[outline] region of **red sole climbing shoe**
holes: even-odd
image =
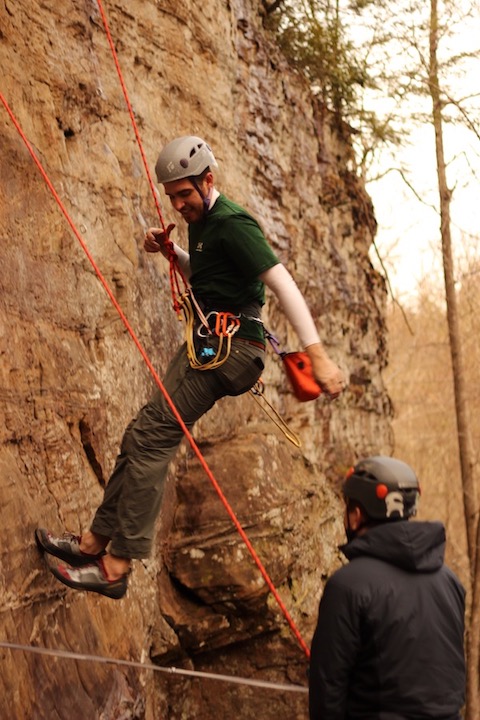
[[[93,592],[100,594],[113,599],[120,599],[127,593],[127,575],[122,576],[119,580],[110,581],[106,575],[102,560],[101,559],[86,566],[75,568],[69,568],[61,565],[50,569],[54,576],[64,584],[74,589]]]

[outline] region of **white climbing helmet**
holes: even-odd
[[[165,183],[187,178],[196,177],[210,167],[218,167],[216,160],[210,147],[202,138],[195,136],[182,136],[172,141],[163,148],[158,157],[155,168],[158,182]]]

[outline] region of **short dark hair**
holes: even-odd
[[[208,173],[212,171],[208,165],[207,168],[200,174],[196,176],[192,176],[190,179],[196,182],[202,182],[205,178]]]
[[[369,528],[384,524],[388,521],[387,520],[381,519],[374,519],[370,517],[361,502],[351,498],[344,497],[345,502],[346,506],[347,512],[352,512],[358,508],[362,513],[365,519],[364,526]]]

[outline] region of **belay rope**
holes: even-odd
[[[310,651],[253,546],[208,465],[189,430],[185,424],[135,333],[79,232],[19,123],[1,91],[0,100],[54,198],[91,264],[96,274],[147,366],[181,428],[193,451],[218,495],[227,513],[258,568],[268,588],[285,618],[292,632],[308,659],[310,655]],[[99,9],[133,127],[136,139],[162,228],[166,230],[158,198],[158,193],[153,183],[133,111],[122,75],[115,48],[101,0],[96,0]],[[170,247],[170,278],[172,286],[176,288],[179,298],[187,291],[188,287],[174,252],[172,243]],[[179,276],[185,286],[180,289]]]
[[[147,366],[183,432],[198,460],[218,495],[227,513],[258,568],[266,584],[284,616],[289,626],[308,659],[310,655],[310,651],[293,620],[264,566],[212,472],[198,446],[166,390],[160,378],[108,284],[68,212],[19,123],[1,91],[0,92],[0,101],[4,106],[10,118],[60,209],[91,264],[96,274]]]

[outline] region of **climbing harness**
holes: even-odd
[[[228,359],[231,349],[232,338],[239,329],[242,316],[249,320],[261,324],[266,338],[270,343],[277,355],[283,359],[293,353],[280,352],[278,340],[266,329],[260,318],[250,314],[211,310],[206,313],[192,291],[179,267],[173,245],[170,240],[167,250],[170,270],[170,280],[173,306],[179,318],[184,320],[186,328],[185,333],[188,359],[191,367],[197,370],[211,370],[219,367]],[[265,386],[261,377],[249,392],[258,405],[267,416],[294,446],[301,448],[301,440],[289,427],[286,422],[265,396]],[[180,293],[180,280],[185,289]],[[320,391],[316,383],[317,393],[317,398]],[[302,374],[298,369],[297,374]],[[213,318],[215,322],[212,327]]]
[[[188,359],[191,367],[197,370],[212,370],[221,366],[228,358],[230,354],[232,338],[240,327],[240,316],[229,312],[212,310],[205,314],[194,297],[193,292],[190,290],[182,294],[178,301],[179,308],[183,316],[186,328],[185,333]]]
[[[219,367],[230,357],[232,338],[239,329],[241,314],[211,310],[205,315],[197,303],[195,312],[192,301],[193,293],[186,291],[178,301],[186,326],[187,355],[191,367],[197,370],[211,370]],[[302,402],[317,398],[321,391],[313,376],[310,360],[305,352],[277,352],[282,360],[296,397]],[[302,443],[297,434],[293,432],[280,414],[268,400],[265,395],[265,385],[261,377],[249,392],[259,406],[267,416],[293,445],[300,449]],[[273,335],[264,328],[265,335],[272,343]]]

